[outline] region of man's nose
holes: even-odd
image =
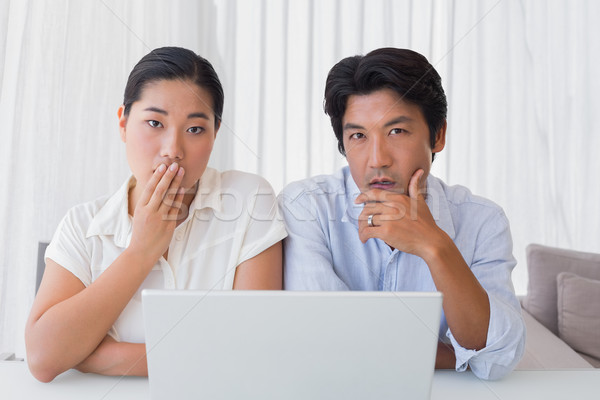
[[[371,137],[369,151],[370,151],[369,158],[369,166],[372,168],[382,168],[389,167],[393,161],[389,150],[389,146],[387,146],[385,140],[374,135]]]

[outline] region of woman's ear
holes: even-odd
[[[443,125],[437,133],[435,143],[432,150],[432,153],[437,153],[441,151],[442,151],[445,146],[446,133],[447,125],[447,120],[446,122],[445,120]]]
[[[117,113],[119,122],[119,128],[121,139],[125,144],[126,142],[126,127],[127,119],[124,112],[125,106],[121,105],[118,109]]]
[[[217,123],[215,127],[215,140],[216,138],[216,137],[221,125],[221,121],[220,118],[217,122]]]

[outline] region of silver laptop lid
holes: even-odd
[[[151,399],[208,399],[429,399],[434,369],[442,302],[441,293],[383,292],[192,291],[144,290],[142,295]]]

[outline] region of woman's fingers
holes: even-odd
[[[146,185],[138,202],[142,206],[148,204],[153,195],[155,190],[158,183],[164,175],[167,168],[165,164],[160,164],[156,169],[150,179]]]
[[[177,220],[179,212],[183,203],[183,199],[185,194],[185,188],[181,187],[177,190],[177,193],[172,204],[172,206],[168,211],[168,218],[171,220]]]
[[[147,203],[152,210],[158,210],[162,205],[168,190],[171,186],[173,179],[177,176],[177,172],[179,169],[178,163],[172,163],[164,173],[159,181],[156,185],[151,197]]]
[[[170,215],[172,214],[172,209],[175,208],[177,212],[181,205],[177,198],[181,189],[181,185],[185,171],[183,167],[179,167],[177,172],[168,189],[161,205],[161,210],[166,213]]]

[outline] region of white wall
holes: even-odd
[[[512,276],[518,293],[526,292],[525,246],[530,242],[600,252],[599,190],[593,175],[600,170],[600,160],[593,155],[600,141],[595,113],[600,107],[597,67],[600,56],[600,29],[593,18],[600,14],[600,2],[557,0],[450,1],[370,0],[321,1],[243,0],[187,1],[3,0],[0,7],[0,225],[0,351],[23,351],[22,331],[34,294],[37,241],[48,241],[67,208],[116,189],[129,172],[118,135],[116,114],[129,70],[150,49],[165,45],[178,45],[196,50],[214,63],[226,90],[224,122],[210,164],[222,169],[240,169],[265,175],[277,191],[291,181],[320,173],[329,173],[344,164],[321,104],[326,72],[340,58],[384,46],[409,47],[425,54],[442,75],[449,102],[448,146],[434,164],[434,173],[453,184],[462,184],[503,206],[511,222],[518,266]]]

